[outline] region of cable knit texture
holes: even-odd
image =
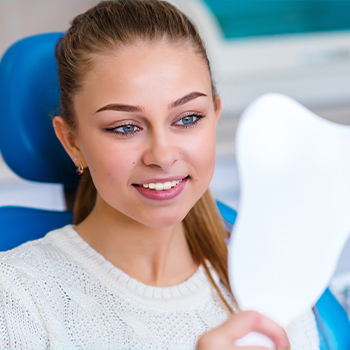
[[[203,268],[199,267],[196,273],[179,285],[168,287],[158,287],[148,286],[133,279],[107,261],[86,243],[70,225],[51,232],[40,240],[29,242],[8,252],[0,253],[0,349],[169,349],[194,349],[200,335],[224,322],[229,315],[208,279]],[[311,311],[293,322],[287,330],[293,349],[317,349],[319,344],[315,321]],[[218,283],[226,299],[233,306],[229,293],[212,269],[213,279]]]

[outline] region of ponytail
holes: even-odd
[[[88,168],[85,168],[80,180],[74,204],[73,211],[73,224],[76,225],[83,221],[91,212],[95,204],[96,200],[97,192],[92,180],[90,173]]]
[[[210,190],[208,189],[186,216],[183,222],[184,224],[186,237],[190,247],[193,256],[196,261],[203,266],[212,284],[216,290],[220,298],[229,311],[233,313],[232,309],[224,298],[221,292],[211,276],[207,263],[207,260],[214,269],[220,278],[223,284],[230,290],[228,275],[228,251],[225,239],[229,239],[229,233],[225,227],[222,219]]]

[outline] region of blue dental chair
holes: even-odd
[[[50,33],[33,36],[22,40],[10,47],[1,60],[0,65],[0,151],[5,161],[13,171],[23,178],[32,181],[62,184],[67,197],[74,193],[79,181],[73,164],[54,134],[50,115],[56,115],[59,102],[59,89],[56,62],[54,56],[54,46],[63,33]],[[42,237],[49,231],[63,226],[72,222],[72,211],[52,211],[18,207],[0,207],[0,251],[8,250],[24,242]],[[327,289],[314,307],[314,311],[317,322],[322,350],[341,350],[350,349],[350,324],[346,313],[328,289]],[[237,214],[234,210],[222,203],[218,202],[218,207],[226,225],[230,226],[234,225]]]
[[[13,171],[24,179],[39,182],[62,184],[66,194],[72,193],[77,186],[78,182],[74,167],[55,135],[50,116],[56,115],[59,102],[59,92],[57,66],[54,56],[54,46],[63,33],[50,33],[23,39],[9,48],[2,58],[0,65],[0,151],[4,160]],[[39,238],[52,229],[58,228],[72,222],[72,211],[59,212],[19,207],[1,207],[0,212],[0,224],[2,235],[0,241],[0,251],[10,249],[26,241]]]

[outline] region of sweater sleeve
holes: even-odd
[[[30,306],[13,294],[5,290],[0,287],[0,349],[36,349],[40,350],[49,348],[49,342],[46,330],[45,329],[40,318],[32,311]]]
[[[300,316],[294,320],[287,326],[286,330],[288,337],[290,341],[291,349],[300,350],[318,350],[320,347],[319,337],[316,322],[315,317],[311,309],[309,311]]]

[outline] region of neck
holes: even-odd
[[[194,261],[186,239],[182,222],[172,226],[159,228],[151,228],[124,216],[121,213],[114,210],[108,210],[97,203],[93,211],[83,222],[76,226],[76,230],[89,245],[113,264],[122,270],[131,277],[145,284],[156,286],[168,286],[177,284],[186,280],[196,271],[198,264]]]

